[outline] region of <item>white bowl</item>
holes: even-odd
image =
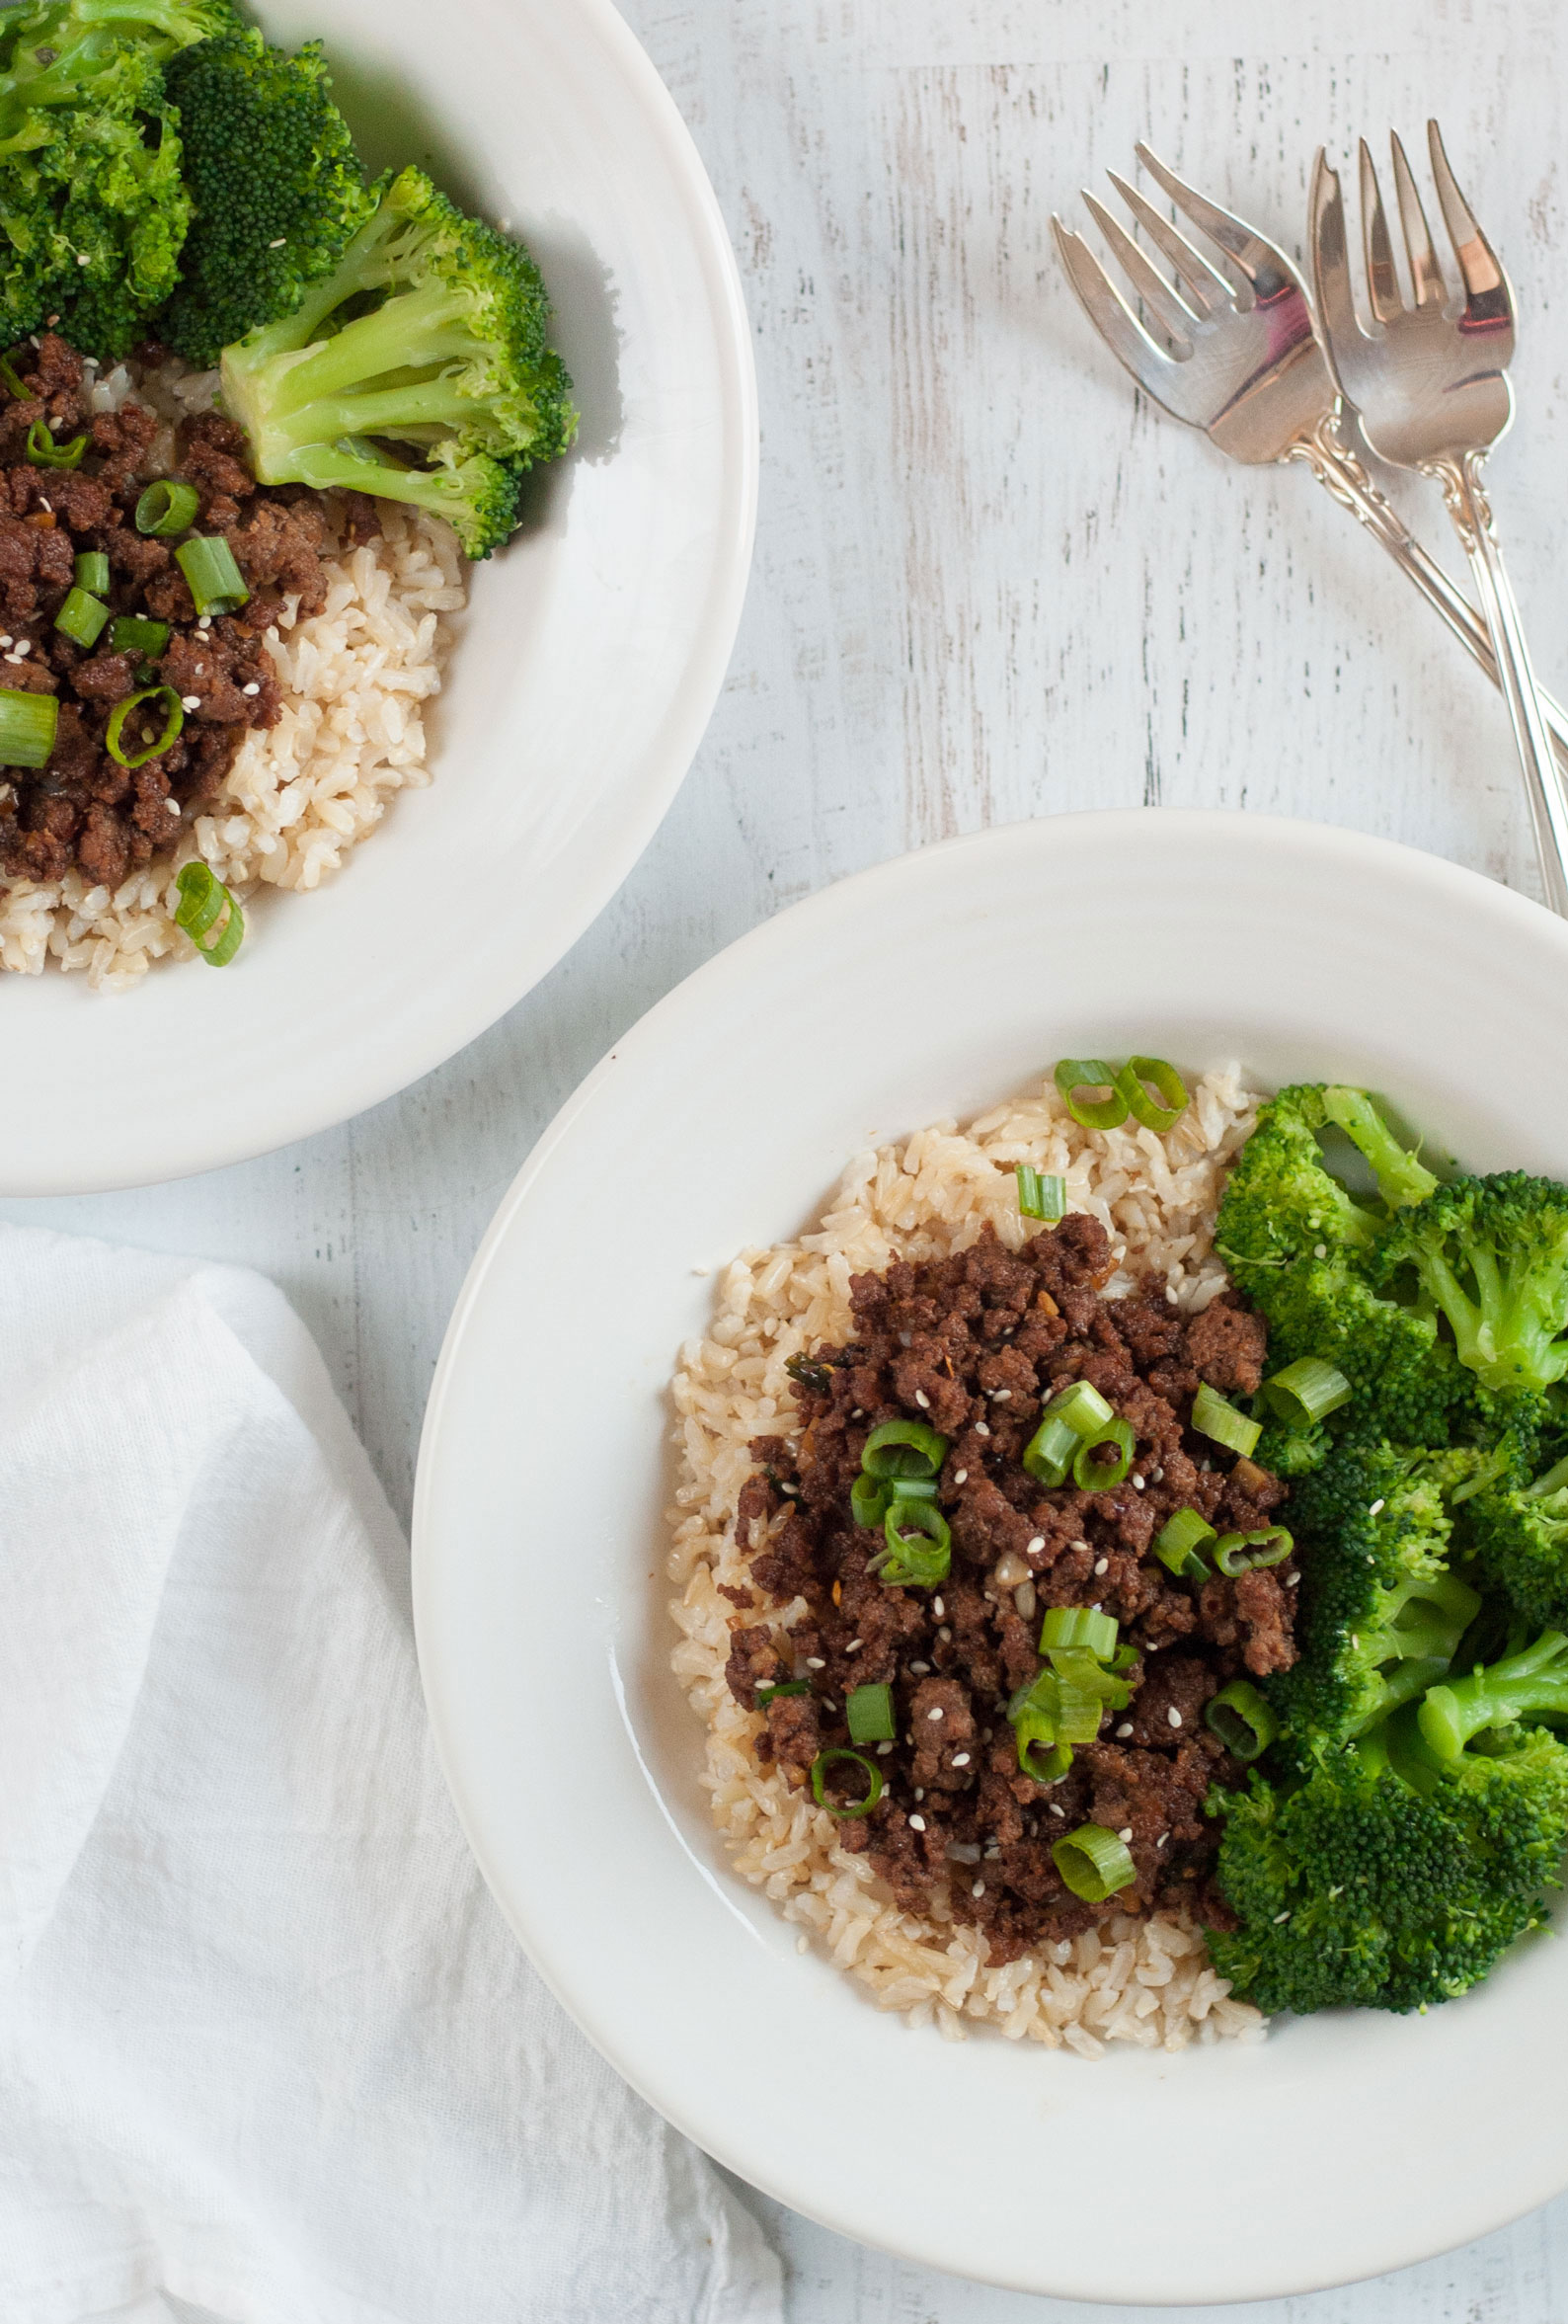
[[[1535,906],[1446,862],[1343,832],[1251,817],[1134,812],[1061,818],[954,842],[852,879],[780,915],[694,975],[617,1046],[546,1133],[498,1212],[454,1315],[427,1415],[414,1514],[416,1613],[428,1701],[454,1797],[487,1879],[540,1970],[606,2056],[684,2131],[747,2179],[838,2230],[960,2274],[1070,2298],[1180,2303],[1279,2296],[1398,2267],[1494,2228],[1568,2185],[1568,1947],[1529,1943],[1469,1997],[1419,2018],[1343,2012],[1277,2026],[1264,2044],[1082,2059],[980,2033],[958,2046],[883,2016],[726,1869],[698,1791],[701,1733],[670,1676],[665,1565],[672,1361],[712,1311],[707,1267],[807,1225],[849,1155],[868,1141],[987,1105],[1068,1055],[1160,1053],[1195,1068],[1236,1057],[1260,1085],[1327,1076],[1369,1084],[1475,1166],[1568,1169],[1568,928]]]
[[[443,39],[418,0],[280,0],[263,11],[273,39],[324,38],[342,99],[370,164],[420,159],[483,214],[510,219],[538,257],[557,308],[555,336],[577,380],[584,421],[580,450],[539,482],[528,531],[478,570],[448,684],[432,718],[434,785],[400,797],[337,878],[317,893],[261,898],[245,947],[230,968],[165,964],[121,997],[89,993],[82,977],[0,978],[9,1088],[0,1140],[0,1193],[68,1192],[169,1178],[261,1152],[357,1113],[440,1063],[517,1001],[577,938],[626,875],[673,797],[713,707],[734,639],[751,551],[757,459],[754,374],[738,274],[712,191],[672,101],[608,0],[469,0]]]

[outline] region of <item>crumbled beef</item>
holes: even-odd
[[[0,772],[0,875],[55,880],[73,868],[111,888],[177,840],[184,817],[218,792],[246,730],[276,724],[282,695],[264,634],[285,595],[307,615],[325,602],[322,557],[329,523],[323,499],[302,487],[261,488],[244,460],[244,433],[220,414],[195,415],[172,441],[165,421],[131,399],[113,413],[89,413],[82,358],[51,332],[9,356],[26,393],[0,402],[0,687],[57,693],[61,705],[54,749],[44,767]],[[253,595],[247,605],[202,627],[170,541],[137,532],[133,514],[142,490],[159,473],[183,479],[197,487],[199,529],[226,537]],[[108,555],[111,615],[138,614],[172,625],[167,648],[151,665],[114,649],[108,628],[93,649],[82,649],[53,626],[84,550]],[[160,682],[181,696],[184,731],[142,767],[123,768],[107,752],[106,727],[117,702]],[[61,442],[80,433],[89,439],[83,462],[75,469],[50,468],[27,458],[27,432],[40,419]],[[344,522],[354,539],[372,535],[374,515],[352,495]],[[149,734],[123,737],[139,749],[162,729],[164,706],[156,704]]]
[[[753,1589],[735,1621],[728,1678],[738,1701],[754,1710],[757,1684],[782,1673],[811,1691],[770,1699],[756,1748],[804,1786],[819,1750],[849,1746],[845,1703],[857,1684],[892,1687],[898,1735],[875,1751],[885,1790],[869,1815],[839,1822],[841,1844],[868,1857],[902,1908],[981,1928],[993,1963],[1090,1926],[1110,1912],[1142,1912],[1188,1900],[1220,1911],[1210,1890],[1218,1831],[1202,1806],[1212,1785],[1239,1782],[1241,1770],[1204,1722],[1206,1704],[1230,1677],[1291,1666],[1294,1561],[1199,1583],[1173,1576],[1151,1552],[1155,1536],[1177,1508],[1196,1508],[1217,1531],[1263,1530],[1285,1497],[1285,1485],[1250,1460],[1225,1465],[1215,1442],[1191,1429],[1191,1402],[1202,1379],[1235,1395],[1257,1386],[1267,1342],[1264,1324],[1229,1292],[1190,1320],[1152,1284],[1107,1299],[1111,1246],[1099,1223],[1076,1213],[1010,1253],[991,1233],[951,1258],[852,1277],[853,1338],[794,1363],[798,1433],[754,1439],[735,1532]],[[1114,1616],[1137,1656],[1126,1676],[1132,1695],[1051,1784],[1022,1769],[1008,1704],[1045,1668],[1038,1640],[1046,1608],[1094,1606]],[[936,1489],[952,1537],[949,1574],[932,1588],[886,1585],[879,1577],[881,1535],[857,1528],[848,1502],[870,1431],[892,1419],[919,1419],[947,1439]],[[1099,1489],[1044,1485],[1021,1463],[1046,1402],[1079,1379],[1093,1385],[1135,1431],[1129,1474]],[[1124,1835],[1136,1880],[1103,1904],[1087,1904],[1064,1885],[1051,1844],[1086,1820]],[[788,1632],[765,1618],[802,1597]],[[864,1789],[852,1767],[841,1783],[846,1803]]]

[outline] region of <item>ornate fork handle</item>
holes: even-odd
[[[1499,673],[1486,623],[1408,530],[1394,509],[1371,479],[1362,462],[1346,441],[1340,416],[1332,413],[1289,449],[1286,458],[1302,461],[1337,504],[1353,513],[1382,546],[1506,696],[1509,690]],[[1535,691],[1550,734],[1549,739],[1561,776],[1568,779],[1568,712],[1537,685]],[[1548,787],[1558,815],[1562,817],[1561,781]],[[1447,498],[1450,492],[1450,479],[1440,476]],[[1552,845],[1547,852],[1562,855],[1562,847]],[[1545,838],[1536,814],[1537,838]],[[1564,837],[1568,840],[1568,819],[1563,820]],[[1567,893],[1558,910],[1568,910]],[[1463,538],[1464,527],[1455,514]]]

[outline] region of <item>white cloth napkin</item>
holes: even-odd
[[[164,2292],[242,2324],[772,2324],[781,2314],[778,2262],[706,2160],[630,2093],[567,2021],[520,1955],[466,1852],[429,1743],[406,1610],[406,1548],[308,1335],[275,1290],[253,1275],[0,1228],[0,2314],[7,2324],[70,2324],[119,2308],[161,2317]]]

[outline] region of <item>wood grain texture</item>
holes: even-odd
[[[1531,891],[1529,827],[1502,706],[1362,533],[1299,471],[1239,471],[1138,398],[1091,335],[1055,264],[1048,219],[1146,136],[1172,162],[1298,251],[1310,155],[1439,115],[1462,182],[1513,271],[1522,308],[1518,427],[1493,463],[1496,509],[1542,677],[1568,691],[1568,487],[1564,11],[1555,0],[628,0],[627,11],[695,132],[740,253],[755,334],[763,406],[763,493],[754,579],[726,690],[690,777],[645,860],[569,958],[498,1027],[413,1089],[340,1130],[235,1170],[127,1196],[0,1206],[4,1216],[254,1264],[277,1280],[307,1319],[395,1503],[407,1510],[422,1408],[446,1317],[491,1210],[552,1112],[618,1034],[686,972],[782,904],[903,848],[992,822],[1100,804],[1218,804],[1338,821],[1436,850]],[[1568,2202],[1465,2251],[1379,2284],[1233,2312],[1269,2324],[1558,2324],[1568,2312]],[[763,2205],[792,2261],[791,2324],[1082,2324],[1118,2312],[1025,2299],[906,2267]],[[1444,526],[1432,496],[1402,479],[1394,497],[1437,546]]]

